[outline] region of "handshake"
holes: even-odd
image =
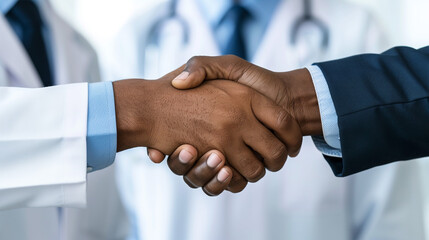
[[[194,57],[185,65],[156,81],[149,81],[138,79],[113,82],[115,98],[117,129],[117,151],[140,146],[147,146],[149,157],[156,163],[162,162],[165,155],[169,155],[168,162],[169,168],[176,174],[184,176],[184,181],[192,188],[202,187],[205,193],[212,196],[217,195],[226,189],[232,192],[241,192],[249,182],[256,182],[265,175],[265,169],[278,172],[283,166],[288,156],[293,157],[299,153],[303,135],[323,135],[317,99],[312,80],[308,71],[304,69],[281,73],[272,72],[254,65],[234,56],[222,56],[220,57]]]

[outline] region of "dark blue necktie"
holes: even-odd
[[[247,19],[250,15],[250,14],[245,8],[238,4],[235,4],[227,11],[223,20],[227,20],[225,18],[227,18],[232,21],[234,25],[234,29],[231,34],[227,42],[227,44],[223,50],[223,54],[232,54],[247,60],[246,48],[244,38],[244,24]]]
[[[42,20],[38,9],[34,2],[29,0],[19,0],[6,15],[6,17],[10,24],[21,41],[32,61],[42,81],[44,86],[52,86],[53,84],[52,76],[49,64],[45,42],[42,33]]]

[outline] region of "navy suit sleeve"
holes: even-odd
[[[408,47],[395,47],[381,54],[365,54],[328,62],[317,63],[326,78],[338,117],[338,123],[340,132],[342,159],[325,156],[334,172],[338,176],[345,176],[377,166],[397,161],[429,156],[429,47],[416,50]]]

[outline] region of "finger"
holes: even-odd
[[[184,177],[185,182],[192,187],[202,187],[208,182],[215,177],[219,170],[224,166],[225,162],[225,158],[222,153],[216,150],[212,150],[203,155],[194,166]]]
[[[240,58],[233,55],[228,55],[224,56],[214,57],[200,56],[196,56],[191,58],[187,63],[183,72],[179,75],[172,81],[172,85],[176,88],[181,89],[186,89],[193,88],[200,85],[204,80],[225,79],[235,81],[239,81],[240,78],[244,73],[252,64]]]
[[[266,97],[260,94],[255,92],[252,98],[251,106],[256,118],[261,122],[268,128],[274,131],[275,133],[286,146],[287,149],[290,156],[294,157],[298,154],[302,143],[302,135],[300,127],[296,120],[285,110],[272,101]]]
[[[251,131],[247,131],[243,139],[248,146],[250,147],[262,157],[265,166],[268,170],[273,171],[279,171],[283,166],[288,156],[288,152],[286,147],[275,135],[262,125],[258,122],[253,126]]]
[[[178,175],[185,175],[192,167],[197,159],[198,153],[197,149],[190,145],[186,144],[185,144],[176,149],[169,157],[167,161],[168,165],[172,172]]]
[[[163,153],[158,150],[150,148],[147,148],[147,153],[152,162],[157,163],[157,164],[162,162],[164,160],[165,156]]]
[[[226,155],[228,159],[230,165],[244,177],[247,181],[252,182],[256,182],[260,179],[265,175],[265,167],[263,164],[253,152],[253,151],[246,146],[243,141],[243,143],[241,146],[235,147],[231,153]]]
[[[230,168],[232,171],[232,177],[229,184],[228,185],[227,190],[233,193],[237,193],[242,191],[247,185],[248,181],[236,170],[232,168]]]
[[[222,168],[221,169],[218,174],[207,183],[203,188],[203,190],[207,195],[212,196],[216,196],[222,193],[228,186],[233,176],[232,171],[229,167],[226,166]]]

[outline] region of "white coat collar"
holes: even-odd
[[[271,20],[270,24],[269,24],[264,37],[253,59],[254,63],[270,69],[280,71],[280,70],[285,71],[284,66],[296,66],[297,64],[295,49],[290,43],[290,35],[292,26],[302,13],[302,5],[300,1],[292,0],[281,1]],[[281,64],[278,69],[272,64]],[[269,67],[266,63],[270,63]],[[279,69],[282,65],[283,69]],[[283,14],[287,12],[289,14]]]
[[[40,10],[45,20],[45,24],[50,28],[52,53],[53,66],[52,70],[56,84],[62,84],[86,81],[91,79],[88,72],[98,72],[96,71],[91,71],[91,68],[98,68],[98,65],[91,63],[98,63],[95,61],[96,55],[91,50],[90,45],[65,22],[56,14],[49,1],[40,1]],[[0,39],[0,67],[4,68],[3,72],[12,77],[14,82],[8,82],[7,85],[15,86],[34,87],[42,87],[41,81],[25,49],[4,16],[0,13],[0,32],[2,36]],[[97,80],[98,75],[93,78]]]
[[[80,82],[85,81],[92,81],[88,72],[98,72],[90,68],[98,69],[95,52],[91,48],[90,44],[56,13],[49,1],[41,1],[41,10],[48,26],[50,28],[53,52],[53,68],[55,79],[55,85]],[[99,81],[98,75],[96,81]]]
[[[189,56],[199,55],[203,52],[207,55],[219,55],[220,51],[212,31],[210,25],[207,21],[201,14],[201,12],[194,0],[183,0],[179,1],[178,10],[178,14],[184,18],[189,25],[190,35],[190,41],[186,48],[184,55]]]
[[[2,36],[0,40],[0,63],[5,70],[6,74],[14,75],[14,79],[18,81],[18,83],[12,83],[16,86],[37,87],[41,87],[42,85],[39,77],[36,70],[33,65],[25,49],[4,16],[1,13],[0,18],[0,32]]]
[[[289,39],[292,24],[302,13],[302,5],[300,0],[282,0],[279,4],[268,26],[268,28],[253,58],[252,62],[263,66],[270,69],[286,70],[283,66],[295,66],[299,65],[299,59],[297,59],[294,46],[291,46]],[[206,18],[202,16],[198,5],[195,0],[184,0],[179,1],[178,14],[183,17],[190,26],[190,41],[182,53],[184,57],[199,55],[220,55],[219,47],[215,40],[213,32]],[[273,66],[272,63],[278,63],[279,66]],[[285,9],[294,9],[294,11],[288,11]],[[186,62],[187,59],[181,59]],[[286,12],[290,14],[283,14]],[[277,46],[275,48],[271,46]]]
[[[307,66],[311,64],[318,59],[323,59],[325,55],[325,51],[321,51],[318,44],[309,44],[306,42],[301,41],[294,45],[291,42],[291,37],[292,29],[303,13],[303,7],[302,0],[284,0],[279,5],[270,23],[263,39],[253,59],[253,63],[275,71],[285,71]],[[319,18],[319,13],[327,10],[321,8],[318,1],[314,1],[315,7],[313,7],[313,13]],[[287,65],[289,69],[285,68]]]

